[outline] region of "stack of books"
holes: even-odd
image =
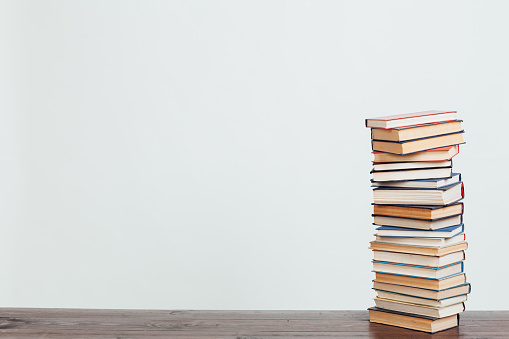
[[[370,322],[380,323],[433,333],[459,325],[459,313],[464,312],[464,304],[471,289],[464,272],[465,251],[468,245],[465,239],[463,220],[463,202],[464,191],[461,174],[453,171],[452,158],[459,153],[459,145],[464,143],[462,126],[456,111],[428,111],[416,113],[366,119],[366,127],[371,128],[372,146],[374,156],[372,176],[374,203],[373,215],[377,238],[369,244],[374,253],[373,270],[376,276],[372,286],[377,294],[375,301],[376,307],[369,308]]]

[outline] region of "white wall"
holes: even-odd
[[[455,170],[462,171],[466,187],[467,275],[473,287],[467,309],[507,309],[507,210],[505,176],[508,166],[507,134],[509,101],[508,1],[112,1],[4,1],[0,3],[0,192],[0,263],[3,268],[0,283],[0,306],[115,308],[212,309],[364,309],[372,305],[369,241],[372,237],[369,131],[363,125],[365,117],[437,109],[457,109],[464,122],[467,142],[454,162]]]

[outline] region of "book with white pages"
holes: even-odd
[[[384,291],[376,290],[378,298],[396,301],[432,307],[441,308],[456,304],[461,303],[467,300],[467,296],[466,294],[440,300],[434,300],[422,298]]]
[[[465,255],[464,251],[460,251],[451,253],[441,256],[434,256],[422,255],[403,253],[394,252],[378,251],[373,251],[374,255],[374,260],[378,262],[391,262],[399,264],[433,267],[437,268],[449,265],[455,263],[459,262],[465,259]]]
[[[442,307],[433,307],[409,303],[385,299],[379,298],[375,298],[375,303],[377,307],[390,310],[427,316],[440,318],[445,317],[459,313],[463,312],[465,308],[464,303],[460,303],[448,306]]]
[[[423,162],[411,162],[389,163],[374,163],[372,168],[376,171],[390,171],[395,170],[414,169],[433,168],[452,167],[452,159],[447,161],[443,161]]]
[[[448,186],[457,183],[461,181],[461,173],[452,173],[452,177],[448,178],[439,178],[425,179],[415,180],[393,181],[385,181],[377,182],[372,180],[372,187],[393,187],[416,188],[438,188]]]
[[[452,178],[452,167],[444,167],[442,168],[432,168],[410,169],[403,170],[383,171],[378,171],[372,170],[371,172],[373,177],[372,180],[374,182],[399,181],[414,180],[423,179],[446,178]]]
[[[376,236],[376,241],[386,243],[407,245],[414,246],[442,247],[444,247],[456,244],[462,242],[466,240],[465,233],[461,233],[457,235],[450,238],[430,238],[408,237],[403,237],[381,236]]]
[[[373,199],[375,204],[386,204],[391,205],[395,204],[406,205],[428,205],[443,206],[457,201],[464,198],[463,182],[459,182],[448,186],[437,188],[412,188],[390,187],[378,187],[373,189]]]
[[[376,272],[394,274],[415,277],[433,279],[442,279],[463,272],[463,262],[455,263],[437,268],[433,267],[403,264],[387,262],[373,261],[373,271]]]
[[[455,216],[433,220],[427,220],[406,218],[386,216],[377,215],[373,215],[374,219],[374,225],[385,226],[391,226],[408,228],[428,230],[435,230],[457,225],[462,223],[462,214]]]
[[[464,232],[464,224],[447,227],[439,230],[422,230],[406,228],[389,226],[381,226],[376,228],[375,236],[398,237],[406,237],[429,238],[450,238]]]

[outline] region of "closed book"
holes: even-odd
[[[434,279],[441,279],[455,275],[463,272],[463,262],[447,265],[439,268],[434,267],[411,265],[395,263],[385,262],[373,261],[373,271],[376,272],[400,275],[423,278]]]
[[[410,313],[432,317],[441,318],[449,316],[463,312],[465,308],[463,303],[456,304],[438,308],[414,304],[401,302],[379,298],[375,298],[375,303],[378,308],[382,308],[396,311],[401,312]]]
[[[464,232],[464,225],[462,224],[460,225],[456,225],[437,230],[424,230],[405,228],[389,226],[381,226],[376,229],[376,236],[396,237],[429,238],[450,238],[458,235]]]
[[[463,283],[459,285],[440,290],[438,290],[408,286],[394,284],[377,281],[375,280],[373,283],[373,289],[383,291],[397,293],[405,295],[412,296],[434,300],[440,300],[453,297],[470,293],[471,288],[469,283]]]
[[[398,141],[402,141],[435,136],[459,132],[462,130],[461,124],[461,120],[454,120],[456,121],[442,122],[416,126],[402,127],[388,129],[372,128],[371,133],[372,139],[379,140]]]
[[[465,294],[439,300],[435,300],[405,295],[398,293],[376,290],[378,298],[383,299],[402,302],[406,303],[410,303],[418,305],[427,306],[438,308],[441,308],[467,301],[467,295]]]
[[[414,277],[384,273],[377,272],[375,280],[377,281],[386,283],[406,286],[426,289],[435,290],[443,290],[461,285],[466,283],[466,275],[462,273],[449,277],[440,279],[433,279]]]
[[[430,317],[407,313],[373,307],[368,309],[369,311],[370,322],[410,329],[420,331],[431,333],[436,333],[459,325],[459,318],[457,314],[442,318]]]
[[[394,252],[404,253],[425,255],[434,256],[440,256],[459,251],[466,250],[469,244],[465,241],[452,245],[444,247],[434,247],[414,246],[397,244],[393,244],[381,243],[374,241],[370,242],[370,249],[374,250]]]
[[[452,173],[451,177],[443,178],[437,178],[425,179],[413,180],[391,181],[376,181],[372,180],[372,187],[392,187],[415,188],[439,188],[457,183],[461,181],[461,173]]]
[[[463,183],[460,182],[452,185],[434,189],[420,188],[422,189],[409,188],[391,187],[375,188],[373,191],[374,202],[377,204],[391,204],[414,205],[434,205],[439,206],[446,205],[450,203],[458,201],[464,197]]]
[[[452,167],[452,159],[447,161],[443,161],[421,162],[402,162],[380,163],[373,163],[373,171],[382,171],[401,170],[418,169],[429,168]]]
[[[460,251],[451,253],[441,256],[429,256],[412,254],[404,253],[392,252],[380,251],[374,250],[374,261],[379,262],[387,262],[423,266],[432,267],[436,268],[443,267],[462,261],[465,259],[464,251]]]
[[[409,237],[385,236],[376,236],[376,242],[389,243],[395,244],[415,246],[432,247],[443,247],[448,246],[459,243],[464,241],[466,237],[464,233],[462,233],[450,238],[431,238]]]
[[[405,170],[383,171],[371,171],[373,180],[373,182],[383,182],[404,181],[422,179],[439,178],[446,179],[452,177],[452,167],[443,167],[439,168],[412,169]]]
[[[377,204],[373,204],[373,214],[380,215],[408,218],[413,218],[427,220],[432,220],[454,215],[463,214],[463,203],[460,202],[445,206],[441,206],[405,205]]]
[[[422,151],[431,149],[460,144],[464,144],[463,131],[463,132],[426,138],[398,142],[392,141],[386,141],[372,140],[372,150],[377,151],[403,155]]]
[[[408,126],[420,125],[432,123],[456,120],[457,111],[450,111],[430,110],[420,112],[401,114],[397,115],[383,116],[365,119],[365,124],[367,128],[396,128]]]
[[[429,230],[436,230],[456,225],[462,224],[462,214],[459,215],[443,218],[432,220],[427,220],[408,218],[395,217],[389,216],[377,215],[373,215],[375,225],[390,226],[418,229]]]
[[[459,145],[454,145],[438,148],[428,150],[404,155],[388,153],[384,152],[373,151],[374,158],[373,162],[377,163],[394,162],[418,162],[437,161],[441,161],[450,160],[459,153]]]

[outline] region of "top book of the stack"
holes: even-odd
[[[387,116],[372,118],[365,120],[366,127],[370,128],[389,129],[412,126],[434,123],[441,122],[452,121],[456,120],[457,111],[445,111],[432,110],[421,112]]]

